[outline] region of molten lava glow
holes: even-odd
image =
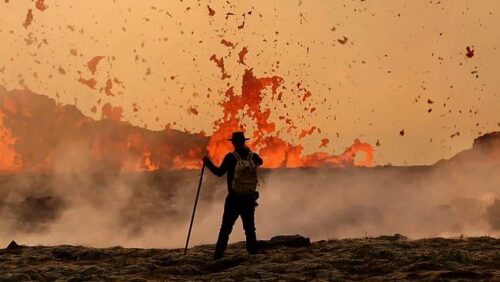
[[[22,168],[22,163],[17,154],[14,147],[16,140],[12,135],[9,129],[4,126],[4,115],[0,110],[0,171],[16,171]]]
[[[16,90],[9,92],[0,87],[0,171],[11,171],[50,172],[56,169],[66,169],[69,163],[71,170],[80,168],[98,171],[145,171],[190,168],[195,168],[201,165],[202,152],[209,140],[201,134],[193,134],[167,128],[161,131],[153,131],[134,126],[121,120],[123,109],[106,104],[102,107],[102,119],[97,121],[82,114],[76,107],[69,105],[64,106],[45,96],[32,93],[28,90]],[[80,159],[72,157],[76,153]]]
[[[222,117],[214,122],[214,131],[211,137],[205,137],[203,133],[196,134],[174,130],[166,127],[164,131],[153,131],[133,126],[123,120],[123,108],[106,103],[101,108],[102,116],[99,122],[85,116],[73,106],[61,106],[46,97],[34,94],[26,90],[0,93],[0,128],[0,170],[15,171],[23,170],[32,171],[51,171],[56,167],[55,162],[61,159],[61,150],[78,151],[85,152],[94,168],[100,170],[148,171],[171,169],[196,169],[201,167],[201,158],[206,151],[218,165],[227,153],[233,150],[231,143],[227,140],[234,131],[245,131],[242,117],[254,123],[253,129],[245,132],[251,139],[248,143],[249,147],[260,154],[266,168],[282,168],[333,166],[337,167],[360,166],[372,166],[373,150],[370,145],[357,140],[341,154],[337,156],[324,152],[317,152],[305,156],[303,144],[292,144],[281,137],[282,133],[301,141],[308,136],[321,133],[321,129],[316,125],[312,125],[307,128],[298,128],[292,119],[284,116],[278,116],[285,124],[285,128],[278,128],[270,118],[272,109],[263,107],[268,101],[273,106],[284,102],[283,96],[291,94],[285,91],[284,81],[280,76],[256,77],[252,68],[244,69],[240,91],[229,84],[224,98],[219,104],[222,108]],[[210,59],[220,68],[222,81],[232,76],[225,69],[223,58],[213,55]],[[296,103],[302,104],[314,94],[297,84],[298,94]],[[97,65],[104,57],[96,56],[86,64],[92,73],[96,72]],[[111,91],[113,84],[109,78],[105,88],[106,95],[115,96]],[[248,51],[245,47],[239,55],[239,61],[241,66]],[[317,109],[309,104],[304,109],[304,114],[308,114]],[[323,137],[319,146],[326,148],[330,141]],[[96,87],[92,80],[80,80],[89,87]],[[356,162],[356,154],[363,153],[364,159]],[[193,114],[199,114],[195,107],[191,107],[189,111]],[[112,80],[118,84],[119,80]]]
[[[293,145],[280,138],[275,123],[269,121],[270,109],[262,109],[263,90],[270,88],[272,92],[272,100],[277,102],[281,101],[282,93],[277,92],[283,82],[282,78],[277,76],[258,78],[254,76],[252,69],[246,69],[243,77],[241,95],[236,95],[232,86],[225,93],[226,99],[220,103],[223,109],[223,117],[214,124],[215,130],[207,147],[209,154],[216,163],[220,163],[227,152],[232,151],[232,145],[227,140],[233,131],[243,130],[239,116],[243,113],[246,117],[250,117],[256,123],[256,128],[250,135],[249,147],[258,152],[264,160],[264,167],[271,168],[286,167],[290,168],[303,167],[336,166],[340,167],[351,166],[372,166],[373,150],[371,146],[356,139],[353,145],[348,148],[339,156],[335,156],[320,152],[302,156],[303,147],[299,145]],[[316,130],[321,131],[314,126],[309,129],[303,130],[298,134],[299,138],[310,135]],[[366,155],[364,160],[354,163],[357,152],[362,152]],[[312,95],[308,90],[301,101],[304,101]],[[290,127],[287,132],[296,127],[289,121]]]
[[[140,165],[136,168],[140,170],[144,169],[148,171],[154,171],[159,169],[159,167],[152,162],[150,156],[151,158],[151,152],[144,152],[143,155],[143,160],[142,165]]]
[[[200,155],[201,157],[202,153],[201,147],[196,147],[189,150],[187,156],[176,156],[173,160],[173,169],[197,169],[201,167],[201,162],[199,157]]]

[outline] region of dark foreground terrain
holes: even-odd
[[[411,280],[500,280],[500,239],[485,237],[454,239],[435,238],[416,240],[408,240],[403,236],[397,234],[393,236],[382,236],[375,238],[330,240],[310,243],[308,238],[297,236],[277,236],[268,241],[261,241],[262,253],[255,255],[247,255],[242,242],[230,245],[225,258],[215,261],[211,259],[213,245],[196,246],[189,250],[188,255],[184,256],[181,249],[135,249],[118,247],[99,249],[78,246],[32,247],[11,245],[0,252],[0,281],[38,280],[43,281],[60,279],[74,281],[91,280],[95,281],[102,280],[214,280],[219,281],[228,280],[285,280],[289,281],[382,279]]]

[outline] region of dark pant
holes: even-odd
[[[228,240],[234,224],[238,217],[241,216],[242,222],[246,237],[246,248],[248,252],[252,254],[257,252],[257,244],[255,228],[255,220],[254,215],[255,213],[256,201],[254,197],[246,197],[238,195],[229,194],[226,198],[224,208],[223,218],[215,250],[215,256],[222,256],[227,246]]]

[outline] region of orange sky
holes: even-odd
[[[482,133],[500,129],[500,81],[497,77],[500,64],[499,1],[397,1],[234,1],[109,1],[105,0],[81,1],[23,1],[5,0],[0,3],[0,84],[10,90],[26,87],[35,92],[49,96],[64,104],[75,104],[85,115],[101,118],[101,106],[108,102],[123,109],[124,120],[159,131],[168,123],[173,128],[212,133],[214,121],[221,117],[220,103],[230,83],[238,93],[244,69],[252,67],[257,77],[277,75],[285,79],[284,100],[287,108],[266,105],[273,110],[270,118],[279,128],[286,125],[277,118],[287,113],[303,128],[318,126],[323,130],[301,140],[308,152],[321,150],[340,154],[356,137],[375,146],[375,162],[379,164],[429,164],[469,147],[473,139]],[[311,103],[317,110],[302,117],[304,109],[297,101],[296,86],[298,82],[312,92]],[[223,58],[229,78],[221,80],[221,69],[210,59],[213,54]],[[249,49],[244,65],[238,62],[238,54],[244,46]],[[97,55],[103,57],[93,69],[86,64]],[[330,139],[329,147],[318,149],[322,137]],[[95,78],[94,90],[80,81]],[[468,59],[466,47],[474,49],[474,55]],[[234,48],[220,43],[222,39],[234,43]],[[29,8],[33,17],[32,21],[26,21]],[[297,136],[283,136],[291,140],[297,140]],[[211,17],[207,5],[216,13]]]

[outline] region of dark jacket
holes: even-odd
[[[222,163],[220,167],[215,166],[211,160],[206,162],[206,167],[216,175],[220,177],[224,175],[227,171],[227,181],[228,193],[231,194],[235,193],[232,188],[232,184],[234,176],[234,173],[237,162],[237,160],[233,153],[228,153],[224,158]],[[258,154],[254,152],[252,158],[253,161],[256,166],[260,166],[263,164],[263,160],[261,158]],[[246,146],[244,149],[239,152],[237,152],[242,159],[247,159],[250,151]]]

